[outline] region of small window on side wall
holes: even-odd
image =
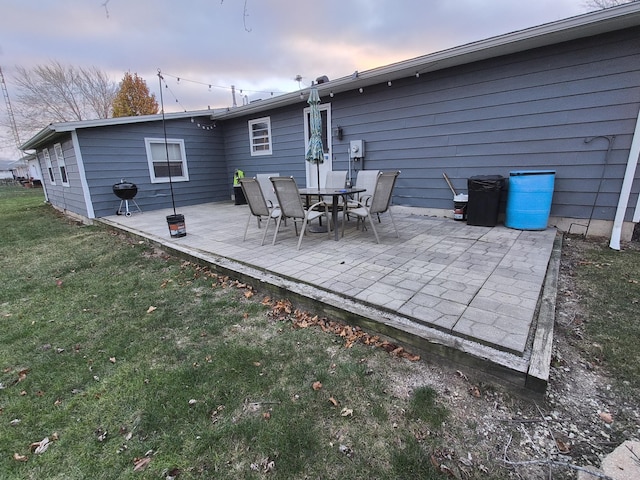
[[[145,144],[151,180],[152,183],[167,183],[171,180],[173,182],[187,181],[189,180],[184,142],[182,139],[167,139],[166,144],[163,138],[145,138]]]
[[[256,119],[248,121],[251,156],[268,155],[272,154],[271,128],[270,121],[270,117],[265,117],[263,118]]]
[[[55,144],[54,149],[61,180],[63,186],[69,186],[68,174],[61,144]]]
[[[52,185],[56,185],[54,173],[53,168],[50,157],[49,150],[47,149],[43,149],[43,154],[47,170],[49,177],[50,182]]]

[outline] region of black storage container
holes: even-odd
[[[235,205],[244,205],[247,203],[246,200],[244,193],[241,187],[241,186],[233,186],[234,194]]]
[[[478,226],[496,226],[498,219],[501,191],[504,184],[504,178],[499,175],[486,175],[484,176],[476,176],[468,178],[468,194],[467,217],[467,224]]]

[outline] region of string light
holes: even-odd
[[[212,130],[218,126],[214,120],[213,123],[210,124],[196,123],[196,126],[204,130]],[[193,117],[191,117],[191,123],[195,123],[195,121]]]
[[[187,110],[179,101],[177,97],[174,93],[169,87],[167,83],[164,78],[165,77],[160,77],[161,82],[164,82],[165,87],[173,97],[174,98],[176,103],[186,112]]]
[[[231,91],[232,87],[225,86],[212,84],[190,79],[169,74],[163,72],[163,75],[176,79],[177,83],[191,83],[205,86],[210,90],[213,88],[217,88]],[[253,90],[244,90],[244,91],[248,93],[271,94],[269,95],[288,93],[283,91],[275,90],[271,91]],[[239,89],[241,96],[244,89]]]

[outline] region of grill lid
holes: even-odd
[[[134,198],[138,190],[137,186],[133,183],[122,179],[120,183],[114,184],[112,188],[115,195],[119,198],[123,200],[130,200]]]

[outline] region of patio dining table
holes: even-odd
[[[363,192],[367,190],[360,188],[347,188],[343,189],[325,188],[300,188],[299,190],[300,194],[305,196],[307,200],[306,204],[310,205],[308,200],[310,196],[317,196],[322,197],[331,196],[332,198],[331,210],[332,214],[332,220],[334,231],[334,240],[339,241],[337,216],[338,210],[338,201],[339,197],[343,197],[343,206],[347,203],[346,196]]]

